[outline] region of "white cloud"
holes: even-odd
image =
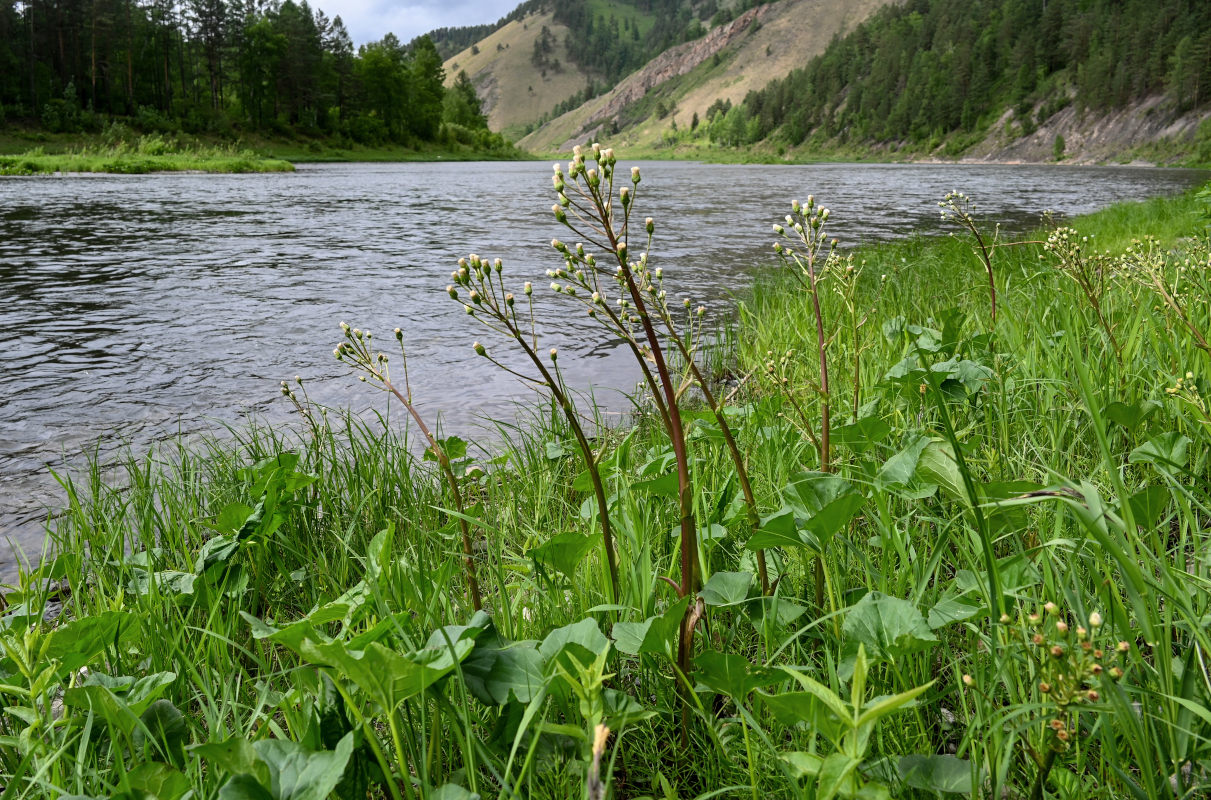
[[[387,33],[393,33],[404,43],[436,28],[468,26],[495,22],[514,8],[520,0],[402,0],[398,3],[387,0],[312,0],[312,8],[320,8],[330,17],[341,16],[356,45],[380,39]]]

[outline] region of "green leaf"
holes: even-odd
[[[778,547],[816,547],[815,542],[807,542],[799,532],[793,508],[784,507],[773,514],[762,517],[759,528],[747,541],[745,547],[750,550],[757,550]]]
[[[427,795],[430,800],[480,800],[481,796],[477,793],[473,793],[461,786],[451,783],[447,783]]]
[[[299,652],[305,658],[316,664],[332,668],[339,677],[353,682],[386,711],[391,712],[403,701],[423,691],[449,673],[474,648],[474,640],[465,639],[456,642],[452,648],[445,646],[424,649],[408,653],[399,653],[376,642],[366,645],[364,650],[353,650],[344,642],[321,643],[306,638],[300,643]]]
[[[966,602],[961,596],[941,599],[928,613],[928,625],[930,629],[935,630],[957,622],[965,620],[980,614],[984,610],[984,606]]]
[[[225,506],[215,519],[213,527],[223,533],[234,534],[240,530],[246,521],[253,513],[254,509],[240,502],[232,502]]]
[[[601,632],[597,622],[590,617],[551,631],[539,646],[538,651],[544,662],[548,664],[566,650],[570,649],[577,655],[576,651],[586,652],[593,657],[599,655],[609,647],[609,640]]]
[[[618,731],[626,725],[650,719],[659,715],[658,710],[646,708],[635,699],[623,692],[611,689],[603,689],[602,694],[603,707],[604,711],[602,722],[614,731]]]
[[[465,458],[468,450],[468,443],[457,435],[442,439],[438,439],[438,443],[448,459],[452,462]],[[438,461],[437,457],[432,447],[426,449],[423,458],[428,461]]]
[[[275,796],[256,778],[249,774],[242,774],[231,777],[219,791],[219,800],[276,800]]]
[[[872,725],[884,717],[893,713],[909,703],[932,686],[934,681],[928,683],[895,695],[877,699],[863,709],[856,724],[859,728],[866,725]]]
[[[917,471],[922,479],[940,486],[953,497],[964,501],[968,500],[964,482],[955,458],[953,449],[950,444],[941,440],[931,440],[922,451],[918,460]]]
[[[915,432],[907,435],[900,451],[889,458],[879,470],[875,479],[876,484],[883,489],[895,486],[908,486],[916,474],[921,454],[930,442],[929,437]]]
[[[1133,494],[1129,499],[1131,511],[1136,524],[1144,528],[1152,528],[1158,524],[1171,502],[1171,496],[1169,490],[1162,486],[1149,486]]]
[[[137,616],[131,613],[116,610],[102,612],[94,616],[72,620],[50,633],[43,660],[48,661],[59,660],[61,672],[75,671],[86,665],[112,645],[120,647],[128,640],[139,633],[141,624]]]
[[[686,612],[691,598],[687,595],[669,606],[663,614],[651,617],[642,622],[635,623],[621,622],[615,624],[611,632],[618,650],[631,655],[638,655],[642,653],[651,653],[663,655],[671,655],[679,632],[681,622]]]
[[[256,742],[252,745],[260,758],[269,768],[272,795],[279,800],[325,800],[341,780],[353,750],[353,733],[348,733],[340,741],[334,751],[309,751],[297,743],[284,740],[264,740]]]
[[[789,691],[776,694],[758,692],[757,697],[775,720],[788,727],[803,724],[809,730],[817,732],[835,744],[839,744],[848,727],[845,722],[847,711],[842,707],[843,714],[839,716],[833,708],[818,695],[807,692],[799,692]]]
[[[937,793],[972,794],[975,788],[973,781],[973,767],[969,761],[950,755],[907,755],[898,759],[897,768],[900,778],[907,786]]]
[[[660,496],[675,498],[679,496],[679,480],[677,472],[668,472],[654,478],[634,482],[630,485],[631,491],[642,492],[648,492]]]
[[[251,769],[234,775],[218,793],[221,800],[324,800],[330,795],[342,778],[353,751],[353,735],[351,731],[341,739],[334,751],[313,751],[296,742],[285,740],[262,740],[239,748],[239,760]]]
[[[826,686],[800,671],[789,667],[782,667],[783,671],[796,681],[806,692],[824,703],[826,708],[841,721],[848,726],[851,720],[850,710],[838,695]]]
[[[475,640],[475,647],[463,661],[461,667],[462,679],[470,692],[484,704],[502,706],[513,700],[523,704],[529,703],[545,685],[543,658],[531,642],[511,643],[502,638],[490,620]]]
[[[842,626],[843,632],[849,642],[864,645],[870,658],[890,660],[931,648],[937,643],[937,639],[927,624],[925,619],[917,608],[907,601],[872,590],[850,609]]]
[[[821,756],[815,754],[799,751],[794,751],[780,754],[779,758],[789,765],[792,774],[797,781],[806,778],[815,778],[819,773],[823,760]]]
[[[795,476],[782,492],[784,503],[794,511],[796,516],[805,519],[804,527],[818,537],[822,549],[827,547],[828,541],[849,522],[866,501],[865,497],[848,482],[836,475],[817,472],[803,472]]]
[[[864,417],[851,424],[836,428],[831,431],[831,439],[833,443],[843,445],[858,453],[862,453],[888,436],[892,429],[888,423],[878,417]]]
[[[760,629],[768,622],[781,627],[790,625],[806,613],[808,609],[804,606],[780,597],[770,596],[752,598],[745,606],[745,612],[754,626]]]
[[[179,602],[188,602],[194,595],[196,582],[199,576],[194,573],[167,570],[156,572],[139,571],[135,573],[127,585],[128,591],[139,596],[148,596],[155,592],[162,596],[174,598]]]
[[[562,440],[552,439],[545,442],[545,454],[547,459],[551,461],[557,461],[561,460],[569,455],[573,452],[569,444]]]
[[[240,541],[232,535],[219,535],[207,540],[199,550],[194,567],[195,573],[202,575],[210,566],[227,562],[240,548]]]
[[[158,762],[146,762],[136,766],[127,773],[127,779],[134,790],[148,794],[159,800],[179,800],[191,787],[190,781],[178,770],[166,764]]]
[[[269,781],[268,769],[260,760],[251,742],[239,737],[233,737],[226,740],[195,745],[189,748],[190,752],[206,760],[211,767],[232,775],[257,773],[253,779],[258,785]]]
[[[570,579],[574,579],[578,565],[600,540],[600,533],[585,535],[574,532],[566,532],[552,537],[542,544],[528,551],[527,555],[538,564],[554,570]]]
[[[137,749],[163,755],[170,760],[176,760],[183,751],[188,739],[188,731],[184,716],[169,700],[159,699],[150,704],[140,717],[141,726],[134,730],[133,743]]]
[[[1177,432],[1167,432],[1153,438],[1144,444],[1131,451],[1128,459],[1130,463],[1150,463],[1168,469],[1180,468],[1185,465],[1187,458],[1187,450],[1191,440],[1184,435]]]
[[[773,684],[783,679],[783,675],[777,671],[753,665],[745,658],[739,655],[723,653],[715,651],[704,651],[693,660],[696,668],[694,676],[701,684],[710,690],[740,701],[755,689]]]
[[[859,765],[860,761],[842,753],[833,753],[825,758],[821,765],[817,780],[816,800],[831,800],[839,795],[848,782],[851,775]]]
[[[702,588],[700,593],[703,600],[707,606],[724,607],[737,605],[746,601],[753,582],[753,574],[746,572],[714,572]]]
[[[1129,405],[1119,401],[1112,401],[1102,411],[1102,415],[1107,419],[1120,425],[1133,432],[1143,424],[1160,406],[1152,401],[1145,401],[1141,403]]]

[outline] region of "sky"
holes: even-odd
[[[328,17],[341,16],[356,46],[380,39],[388,32],[394,33],[402,42],[407,42],[419,35],[440,27],[457,27],[493,23],[515,8],[522,0],[311,0],[312,7],[322,9]]]

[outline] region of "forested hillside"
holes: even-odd
[[[554,49],[607,82],[617,81],[672,46],[701,37],[709,28],[733,19],[735,15],[756,5],[756,0],[665,0],[621,0],[609,3],[589,2],[582,0],[552,0],[555,20],[570,29],[569,36]]]
[[[707,130],[713,142],[739,146],[767,139],[795,146],[809,139],[860,143],[905,142],[917,145],[936,143],[949,136],[959,150],[972,140],[962,134],[979,135],[1011,109],[1010,125],[1015,136],[1030,135],[1038,124],[1071,103],[1081,111],[1106,112],[1161,93],[1169,98],[1168,110],[1176,114],[1211,100],[1211,3],[1199,0],[910,0],[902,5],[887,7],[797,71],[749,95],[738,107],[716,107]]]
[[[482,148],[499,147],[504,141],[488,132],[473,87],[463,79],[446,88],[441,56],[428,36],[404,45],[392,34],[356,50],[342,22],[303,2],[260,3],[237,0],[157,0],[148,4],[130,0],[32,0],[18,4],[0,0],[0,123],[40,126],[50,132],[98,133],[116,121],[146,131],[225,135],[254,132],[277,136],[317,136],[370,145],[455,142]]]

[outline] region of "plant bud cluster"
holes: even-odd
[[[1008,650],[1007,657],[1016,663],[1029,665],[1031,690],[1041,719],[1046,720],[1047,746],[1061,753],[1067,751],[1076,732],[1076,711],[1101,702],[1103,683],[1121,679],[1124,673],[1119,663],[1132,650],[1129,642],[1113,640],[1105,629],[1103,616],[1095,611],[1082,620],[1075,619],[1054,602],[1047,602],[1041,608],[1031,611],[1020,611],[1016,618],[1006,613],[999,619],[1009,633],[1004,645]],[[963,683],[970,688],[978,688],[971,675],[963,675]]]

